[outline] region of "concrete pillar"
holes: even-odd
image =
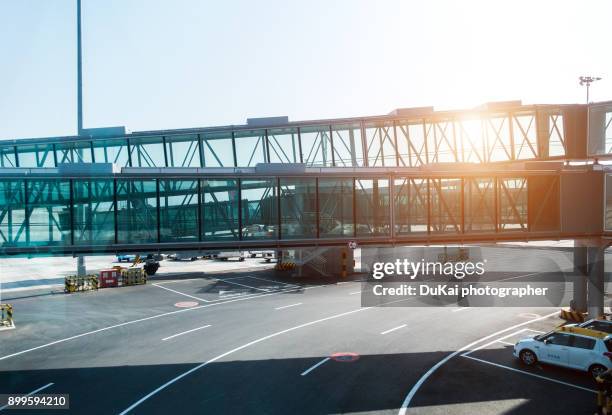
[[[604,285],[604,258],[605,246],[602,245],[598,246],[593,246],[588,248],[588,256],[589,264],[587,300],[587,305],[589,318],[596,318],[603,315],[604,309],[604,296],[605,292]]]
[[[80,254],[77,258],[77,275],[80,276],[85,276],[86,274],[86,268],[85,261],[85,257],[81,255]]]
[[[584,245],[581,241],[575,239],[574,243],[573,260],[574,265],[573,286],[573,299],[571,303],[573,310],[580,312],[587,312],[587,288],[588,266],[588,247]]]

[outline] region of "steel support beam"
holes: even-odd
[[[587,312],[587,279],[589,274],[588,271],[588,247],[580,240],[574,240],[573,260],[574,264],[573,287],[573,299],[571,303],[571,308],[576,311],[581,312]]]
[[[587,301],[587,307],[589,318],[597,318],[603,315],[604,309],[604,297],[605,293],[604,280],[604,263],[605,245],[602,244],[588,247],[588,267],[589,271],[588,276]]]

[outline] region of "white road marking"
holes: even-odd
[[[242,292],[228,291],[220,290],[218,293],[219,297],[227,299],[227,298],[231,298],[239,296],[247,295],[249,293]]]
[[[328,361],[331,360],[329,357],[327,357],[325,358],[311,367],[305,371],[301,373],[301,376],[305,376],[312,371]]]
[[[180,313],[189,312],[196,310],[239,301],[243,301],[285,293],[292,292],[299,290],[305,290],[328,287],[331,285],[317,285],[305,287],[282,289],[272,292],[264,294],[251,294],[242,296],[239,298],[234,298],[226,300],[184,309],[176,310],[147,317],[129,321],[109,326],[61,339],[44,344],[24,350],[0,357],[0,361],[27,353],[86,336],[133,324]],[[79,296],[70,296],[67,298],[76,298]]]
[[[350,315],[368,310],[374,307],[364,307],[323,318],[288,328],[257,339],[228,351],[217,356],[190,369],[175,377],[152,391],[131,405],[126,409],[119,414],[121,415],[127,414],[145,401],[176,382],[196,371],[206,366],[231,354],[280,335],[323,322],[334,319]]]
[[[472,356],[468,356],[462,355],[463,357],[486,364],[512,371],[552,382],[560,384],[578,389],[589,392],[593,393],[597,393],[595,390],[584,387],[566,382],[556,379],[547,377],[533,373],[521,370],[507,366],[477,358]]]
[[[172,335],[162,339],[162,341],[165,341],[179,336],[193,332],[199,330],[210,327],[212,325],[207,325],[203,326],[196,328]]]
[[[225,282],[229,284],[237,285],[240,286],[256,290],[260,291],[269,292],[270,290],[271,289],[267,289],[250,286],[248,285],[235,282],[228,279],[221,279],[215,278],[215,280]]]
[[[527,331],[529,329],[522,329],[517,331],[516,331],[501,337],[493,340],[489,342],[485,343],[462,354],[462,356],[466,356],[473,353],[477,351],[485,348],[500,341],[505,340],[505,339]]]
[[[292,304],[288,305],[275,308],[275,310],[280,310],[296,306],[302,305],[302,303],[294,303],[296,304]]]
[[[246,276],[241,278],[246,278],[259,280],[264,281],[277,283],[289,286],[296,287],[300,287],[300,285],[287,283],[274,280],[267,279],[258,277],[248,276]]]
[[[41,387],[25,395],[26,396],[30,396],[35,394],[55,384],[53,383],[48,383],[48,384]],[[10,406],[8,404],[1,407],[0,408],[0,412]]]
[[[461,307],[459,308],[457,308],[450,311],[454,312],[458,312],[471,308],[469,307]]]
[[[183,296],[198,300],[207,303],[211,301],[207,300],[206,300],[202,298],[194,296],[171,289],[155,283],[153,284],[151,284],[151,285]]]
[[[357,292],[352,292],[348,294],[350,295],[354,295],[359,294],[362,292],[360,291],[355,291]]]
[[[126,414],[151,397],[155,395],[164,389],[194,372],[212,363],[238,351],[245,349],[251,346],[286,333],[317,324],[326,321],[350,315],[371,309],[376,307],[363,307],[346,312],[330,316],[285,329],[257,339],[219,355],[188,370],[179,375],[160,386],[134,403],[118,415],[122,415]],[[412,300],[417,297],[412,297],[412,298],[393,301],[384,304],[390,304],[396,302],[400,302]],[[209,306],[216,305],[214,304],[210,304]]]
[[[518,324],[496,332],[481,338],[451,353],[438,362],[423,375],[415,384],[411,389],[404,400],[398,413],[400,415],[405,415],[408,407],[421,386],[437,369],[454,357],[475,345],[481,342],[497,336],[508,331],[551,317],[558,314],[558,310],[547,315]]]
[[[522,329],[504,336],[489,342],[481,345],[478,347],[470,350],[462,354],[462,356],[466,356],[473,353],[477,351],[485,348],[495,343],[505,339],[524,332],[529,331],[540,333],[543,333],[540,331],[534,330],[527,328],[523,328],[525,329]]]
[[[532,276],[541,274],[538,272],[534,272],[536,273],[532,273],[515,276],[502,279],[498,280],[486,281],[489,282],[497,282],[510,280],[517,279],[519,278]]]
[[[156,284],[166,284],[191,281],[199,280],[203,280],[204,278],[203,276],[202,278],[198,278],[182,279],[172,280],[164,281],[162,280],[158,283]]]
[[[497,342],[503,344],[513,346],[516,344],[512,343],[502,340],[497,340]]]
[[[404,324],[399,326],[398,326],[388,330],[384,331],[379,334],[384,335],[392,332],[406,327],[407,325],[408,324]]]

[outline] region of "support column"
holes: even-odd
[[[573,261],[574,265],[573,288],[573,299],[571,303],[571,307],[573,311],[583,312],[587,312],[587,288],[588,266],[588,247],[580,240],[574,240]]]
[[[596,318],[602,316],[604,311],[604,296],[605,292],[604,285],[604,261],[605,245],[601,245],[597,246],[588,247],[588,256],[589,264],[587,300],[587,305],[589,318]]]
[[[80,254],[77,258],[77,276],[85,276],[86,274],[86,270],[85,257],[81,255]]]

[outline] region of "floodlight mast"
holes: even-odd
[[[586,85],[586,103],[589,104],[589,96],[590,84],[594,82],[603,79],[600,77],[584,76],[580,76],[579,79],[579,83],[582,87]]]
[[[77,132],[78,136],[81,136],[83,131],[83,123],[82,80],[82,56],[81,33],[81,0],[77,0],[77,69]]]

